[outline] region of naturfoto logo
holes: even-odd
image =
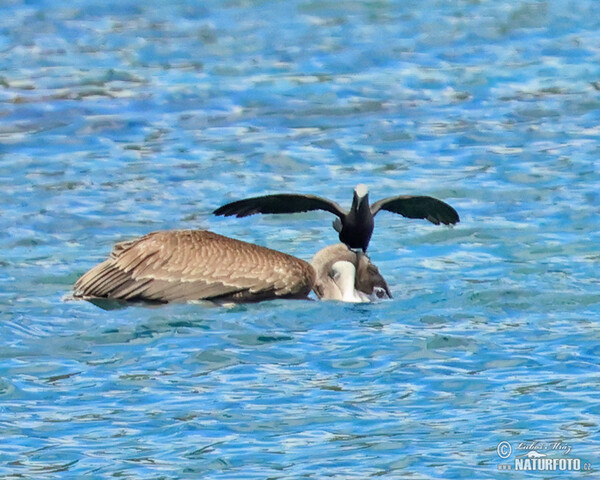
[[[572,446],[560,441],[540,441],[537,440],[530,442],[525,441],[516,443],[515,449],[512,444],[504,440],[498,444],[496,450],[498,455],[501,459],[506,460],[515,452],[513,463],[498,464],[498,470],[535,471],[588,471],[592,469],[590,463],[582,461],[579,457],[568,457],[572,450]]]

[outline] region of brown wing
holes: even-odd
[[[442,223],[446,225],[459,223],[459,216],[455,209],[448,204],[435,198],[427,196],[416,196],[400,195],[402,196],[391,197],[380,200],[372,204],[371,209],[372,214],[376,215],[379,210],[385,210],[396,213],[408,218],[419,219],[426,219],[432,223],[438,225]]]
[[[175,230],[154,232],[138,239],[117,244],[108,259],[84,274],[75,284],[74,297],[87,299],[102,298],[131,301],[136,300],[159,302],[182,302],[194,300],[255,301],[277,298],[302,298],[308,294],[314,282],[314,271],[308,263],[286,254],[203,230]]]

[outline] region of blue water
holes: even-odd
[[[597,471],[575,473],[498,471],[501,464],[513,464],[520,442],[563,442],[573,449],[568,455],[600,469],[600,326],[599,241],[600,17],[596,0],[500,1],[190,1],[8,0],[0,8],[0,398],[0,476],[8,479],[109,478],[310,479],[597,478]],[[450,202],[461,214],[461,223],[450,229],[381,212],[369,252],[390,285],[395,299],[374,305],[279,301],[228,309],[183,305],[103,311],[87,303],[62,301],[79,275],[106,257],[115,242],[163,228],[204,228],[307,258],[336,239],[328,213],[225,219],[209,215],[220,204],[251,195],[278,192],[322,193],[348,206],[354,184],[368,183],[373,201],[394,194],[428,194]],[[513,453],[505,462],[496,451],[502,440],[510,443]]]

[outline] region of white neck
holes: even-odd
[[[341,300],[345,302],[355,303],[366,302],[370,300],[367,295],[355,289],[355,282],[356,270],[353,264],[347,261],[338,261],[333,264],[331,268],[331,275],[341,294]]]

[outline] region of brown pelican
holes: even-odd
[[[446,225],[459,223],[459,216],[454,208],[442,201],[428,196],[413,196],[403,195],[385,198],[369,205],[368,190],[365,185],[361,184],[354,189],[353,203],[349,212],[344,211],[338,204],[330,200],[314,195],[292,194],[276,194],[249,198],[233,202],[217,208],[213,213],[216,215],[244,217],[258,213],[269,214],[292,213],[316,210],[325,210],[339,217],[333,223],[335,229],[339,234],[339,239],[349,247],[366,252],[374,227],[374,216],[381,210],[386,210],[410,218],[426,219],[437,225],[441,223]]]
[[[311,259],[311,264],[316,273],[316,280],[313,289],[319,298],[332,299],[353,302],[369,301],[375,298],[391,298],[391,294],[387,285],[377,268],[363,252],[355,252],[342,243],[337,243],[321,250]]]
[[[281,298],[306,298],[313,288],[318,298],[355,302],[391,297],[387,284],[377,269],[364,254],[351,251],[343,243],[327,247],[315,255],[312,265],[302,260],[284,253],[203,230],[173,230],[154,232],[133,240],[116,244],[108,259],[88,271],[75,283],[73,297],[88,300],[100,306],[117,302],[132,302],[139,301],[155,303],[182,302],[205,300],[221,303],[253,302]]]

